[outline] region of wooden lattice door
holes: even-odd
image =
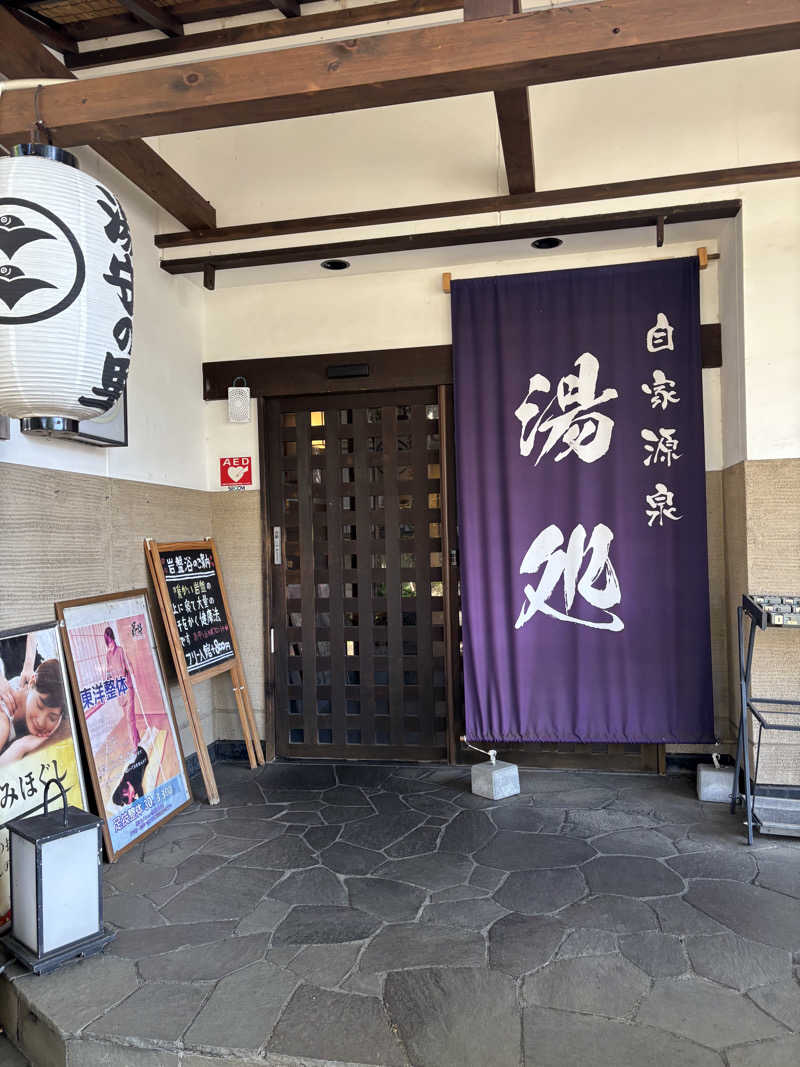
[[[266,452],[269,463],[269,515],[271,524],[272,634],[277,753],[286,756],[426,760],[447,758],[448,715],[442,525],[442,456],[438,394],[434,388],[380,393],[268,400],[266,407]]]

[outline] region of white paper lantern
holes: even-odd
[[[17,145],[11,157],[0,157],[0,413],[18,418],[53,417],[76,431],[78,421],[102,415],[119,399],[126,381],[131,355],[133,303],[133,273],[131,239],[125,213],[113,193],[80,170],[73,156],[51,145]]]

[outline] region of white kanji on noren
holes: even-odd
[[[557,445],[563,446],[553,459],[557,462],[572,453],[585,462],[594,462],[608,452],[615,421],[609,416],[596,410],[599,406],[619,397],[616,389],[610,388],[596,395],[599,362],[593,354],[585,352],[574,362],[578,370],[578,375],[566,375],[559,380],[555,394],[542,409],[533,397],[536,392],[550,392],[551,382],[543,375],[537,374],[530,378],[526,398],[514,414],[522,425],[519,446],[521,455],[528,457],[533,450],[537,433],[547,434],[535,461],[535,465]]]
[[[657,432],[646,428],[641,430],[641,436],[644,442],[645,456],[642,463],[647,466],[663,463],[670,467],[673,461],[681,458],[682,454],[677,452],[679,442],[675,435],[677,431],[673,428],[659,428]]]
[[[657,314],[655,325],[648,330],[646,336],[646,341],[647,351],[653,353],[665,350],[674,351],[674,346],[673,339],[674,329],[669,323],[667,316],[662,311]]]
[[[610,560],[610,547],[615,534],[603,523],[595,525],[587,545],[585,528],[581,523],[575,527],[564,550],[564,535],[557,525],[551,524],[536,537],[526,553],[520,566],[520,574],[535,574],[544,564],[544,570],[536,588],[527,583],[524,589],[526,599],[514,626],[520,630],[538,611],[560,620],[597,629],[620,631],[625,628],[622,619],[607,609],[621,603],[621,589],[615,570]],[[607,619],[596,621],[571,614],[577,593],[587,604],[604,614]],[[564,612],[549,603],[560,580],[563,584]]]
[[[663,483],[658,482],[652,494],[646,495],[646,502],[648,506],[645,510],[648,517],[648,526],[652,527],[656,522],[659,527],[663,527],[665,518],[674,521],[680,520],[683,516],[678,514],[674,500],[674,493]]]
[[[679,403],[680,398],[675,391],[676,382],[666,376],[663,370],[657,368],[653,373],[653,384],[643,383],[641,387],[643,392],[650,397],[650,404],[652,409],[661,408],[664,412],[669,405]]]

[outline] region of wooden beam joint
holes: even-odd
[[[495,90],[494,97],[509,192],[513,194],[533,192],[535,188],[535,172],[528,90],[527,86],[517,88]],[[464,22],[494,17],[521,13],[521,0],[464,0]]]
[[[138,21],[146,27],[159,30],[169,37],[179,37],[183,35],[184,29],[182,22],[172,13],[171,9],[159,6],[151,0],[119,0],[120,4]]]
[[[152,136],[342,112],[649,69],[800,48],[800,10],[795,0],[729,0],[723,5],[698,6],[696,0],[674,0],[667,6],[647,0],[605,0],[601,3],[553,8],[500,18],[433,26],[360,38],[208,60],[189,65],[105,76],[47,88],[48,120],[63,145]],[[30,122],[33,92],[22,90],[5,95],[0,106],[0,140],[23,135]]]

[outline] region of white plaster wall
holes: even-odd
[[[538,188],[552,188],[800,158],[800,63],[795,52],[536,87],[531,93]],[[250,127],[220,134],[229,151],[197,171],[196,178],[224,207],[226,222],[278,218],[489,194],[505,189],[502,169],[492,171],[500,152],[490,96],[475,97]],[[697,241],[722,250],[718,268],[702,275],[703,321],[723,321],[725,363],[722,372],[704,372],[708,469],[719,469],[742,459],[800,455],[800,415],[798,411],[800,312],[800,181],[779,181],[459,219],[370,228],[346,236],[368,236],[453,226],[595,213],[693,201],[742,198],[742,221],[696,230]],[[441,269],[463,276],[543,268],[543,263],[488,249],[459,264],[457,250],[446,251],[426,270],[411,256],[383,257],[367,267],[355,265],[350,275],[316,276],[314,265],[218,275],[218,292],[207,295],[206,360],[251,356],[278,356],[450,342],[448,298],[441,294]],[[691,253],[693,245],[667,227],[667,245],[659,254],[650,242],[623,248],[614,234],[599,235],[595,248],[570,255],[573,238],[545,266],[569,267]],[[209,486],[216,487],[219,455],[257,453],[254,427],[229,427],[222,404],[209,404]],[[162,149],[183,170],[190,173],[198,142],[218,137],[214,132],[163,139]],[[345,233],[330,231],[241,244],[237,248],[274,247],[342,239]],[[225,195],[233,175],[266,174],[264,184],[241,180],[234,211]],[[429,121],[436,111],[439,136],[432,136]]]
[[[800,457],[800,183],[799,179],[753,187],[744,205],[741,219],[743,263],[743,308],[745,348],[746,426],[747,458],[751,460]],[[794,103],[800,102],[800,91]]]
[[[128,389],[129,448],[101,448],[73,442],[20,435],[18,421],[12,420],[12,440],[0,442],[0,462],[115,477],[203,490],[207,488],[206,417],[202,399],[201,357],[205,306],[202,291],[162,272],[153,239],[162,212],[154,203],[89,149],[78,152],[82,169],[107,185],[119,196],[125,208],[133,236],[135,277],[133,354]]]
[[[328,274],[318,280],[269,285],[239,286],[216,291],[208,302],[205,340],[207,360],[260,356],[271,357],[445,344],[451,343],[450,298],[442,292],[441,268],[366,275]],[[520,265],[520,261],[489,261],[478,264],[452,264],[453,277],[472,277],[532,270],[561,269],[693,254],[696,244],[675,244],[658,252],[650,245],[605,252],[584,252]],[[209,486],[218,489],[218,457],[226,455],[252,455],[254,459],[254,488],[258,488],[258,446],[255,416],[249,425],[229,424],[225,402],[208,402],[209,458]],[[703,371],[707,470],[722,468],[722,427],[719,370]],[[713,265],[701,275],[702,321],[718,321],[718,271]]]

